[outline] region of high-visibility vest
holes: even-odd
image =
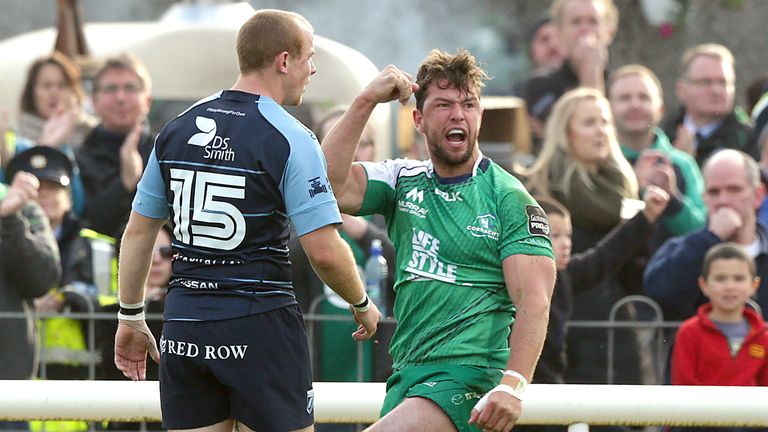
[[[41,320],[40,326],[41,338],[41,361],[47,363],[65,364],[71,366],[84,366],[95,360],[95,352],[89,351],[81,323],[77,320],[60,317],[54,317]],[[79,233],[79,237],[87,239],[91,252],[91,262],[94,292],[82,294],[91,296],[97,294],[100,305],[116,302],[117,282],[117,261],[115,251],[115,239],[88,229],[82,229]],[[86,290],[89,288],[80,288]]]
[[[54,317],[42,320],[39,324],[41,331],[41,361],[72,366],[84,366],[95,360],[95,352],[88,349],[82,327],[78,320],[67,318]],[[88,229],[80,229],[79,237],[87,239],[91,250],[91,261],[93,281],[100,304],[112,302],[116,302],[117,294],[117,260],[115,252],[115,239]],[[86,421],[30,421],[29,425],[32,432],[81,432],[91,429]]]
[[[49,421],[32,420],[34,421],[29,421],[29,425],[31,432],[80,432],[89,430],[89,426],[87,422],[83,421],[71,420],[63,421],[65,420]]]

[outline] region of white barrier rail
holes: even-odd
[[[567,425],[579,423],[597,425],[768,426],[768,387],[719,387],[599,385],[556,385],[532,384],[527,391],[521,424],[554,424]],[[160,421],[159,391],[158,382],[100,381],[13,381],[0,381],[0,420],[52,420],[56,419],[134,421]],[[314,386],[316,422],[368,423],[375,421],[384,398],[385,388],[383,383],[342,383],[316,382]]]

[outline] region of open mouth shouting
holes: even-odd
[[[449,144],[451,144],[456,147],[462,146],[466,140],[466,132],[463,130],[458,128],[450,129],[446,135],[446,138]]]

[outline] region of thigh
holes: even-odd
[[[169,429],[169,432],[229,432],[233,431],[234,421],[230,419],[228,419],[218,423],[198,428],[188,429]]]
[[[385,425],[395,421],[401,422],[400,417],[409,416],[414,406],[425,408],[424,415],[420,415],[412,421],[425,423],[421,426],[428,426],[441,419],[447,418],[453,426],[450,430],[469,431],[479,431],[477,427],[468,424],[472,409],[481,396],[496,385],[501,376],[501,370],[468,366],[441,365],[437,366],[417,366],[407,367],[393,374],[387,384],[387,394],[382,410],[382,421],[397,410],[400,414],[394,415],[394,420],[386,420]],[[435,414],[434,409],[439,411],[440,415]],[[405,409],[406,414],[402,414]]]
[[[420,397],[409,397],[366,430],[366,432],[393,432],[397,431],[408,432],[443,432],[458,431],[453,421],[445,412],[441,407],[431,400]]]
[[[236,429],[233,430],[236,432],[259,432],[253,430],[249,428],[245,425],[241,423],[237,422],[236,425]],[[314,426],[310,426],[308,427],[299,429],[295,429],[288,432],[314,432]]]
[[[213,426],[230,418],[230,409],[228,389],[220,383],[204,361],[204,347],[216,339],[217,322],[178,322],[172,321],[165,323],[160,343],[161,360],[159,377],[163,426],[167,429],[185,430]]]
[[[230,389],[231,417],[250,429],[261,432],[300,430],[314,424],[314,393],[312,385],[309,351],[304,323],[297,306],[291,306],[251,316],[228,324],[223,336],[216,346],[205,347],[210,356],[207,361],[219,381]]]

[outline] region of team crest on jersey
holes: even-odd
[[[318,194],[323,193],[327,193],[329,188],[327,178],[325,182],[320,181],[320,177],[316,177],[308,180],[309,184],[309,189],[308,191],[311,198]]]
[[[474,222],[466,227],[472,236],[479,237],[486,237],[494,240],[498,240],[499,236],[496,225],[496,217],[491,214],[484,214],[476,217]]]
[[[549,236],[550,234],[550,229],[547,217],[544,211],[539,207],[532,205],[526,205],[525,210],[527,216],[528,226],[528,231],[530,235]]]

